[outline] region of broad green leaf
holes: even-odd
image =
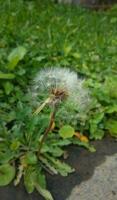
[[[6,164],[0,165],[0,186],[5,186],[9,184],[13,179],[15,176],[15,168],[9,164],[8,163]]]
[[[4,73],[0,72],[0,79],[14,79],[15,77],[16,76],[12,73]]]
[[[66,125],[62,127],[59,131],[59,133],[61,137],[67,139],[65,138],[69,138],[73,137],[73,136],[75,132],[74,133],[74,128],[69,125]]]
[[[20,46],[14,49],[13,50],[8,57],[8,61],[9,61],[7,68],[8,66],[8,69],[13,70],[14,70],[14,69],[17,65],[20,60],[22,60],[26,53],[26,49],[22,46]]]
[[[38,184],[35,185],[35,186],[37,190],[45,199],[46,200],[54,200],[50,192],[47,190],[43,188]]]
[[[0,163],[3,164],[7,163],[12,159],[14,158],[14,153],[13,155],[10,151],[8,152],[7,150],[6,152],[2,153],[4,152],[0,152]]]
[[[112,136],[117,137],[117,121],[113,119],[108,119],[110,120],[107,120],[105,124],[105,128],[109,130],[109,132]]]

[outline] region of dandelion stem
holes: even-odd
[[[52,113],[51,114],[50,121],[48,126],[44,133],[44,134],[40,143],[39,149],[38,152],[38,158],[40,155],[42,146],[48,135],[48,134],[51,130],[54,120],[56,112],[56,106],[54,106],[54,109]]]

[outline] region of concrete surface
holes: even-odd
[[[117,154],[113,154],[115,155],[109,156],[107,157],[104,163],[97,167],[96,168],[93,175],[90,179],[86,181],[81,183],[80,185],[76,186],[75,187],[72,191],[70,196],[66,199],[69,200],[117,200]]]

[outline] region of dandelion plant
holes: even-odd
[[[80,110],[84,110],[86,108],[90,101],[90,97],[89,92],[86,88],[83,87],[84,81],[84,80],[78,77],[77,73],[76,73],[68,68],[65,68],[55,67],[53,68],[49,68],[41,70],[36,76],[34,80],[34,84],[32,88],[32,93],[34,101],[36,102],[40,101],[39,97],[41,96],[48,97],[45,99],[43,99],[43,102],[39,104],[39,105],[35,111],[34,111],[33,115],[37,115],[38,114],[43,110],[45,106],[49,105],[51,108],[51,114],[50,121],[48,127],[45,131],[41,141],[38,153],[39,156],[42,146],[42,145],[51,129],[55,119],[55,116],[58,110],[60,114],[65,116],[65,114],[67,119],[67,115],[75,115],[74,111],[79,112]],[[64,107],[64,104],[68,104],[68,108],[66,107],[65,106],[66,109],[64,113],[62,112],[62,108],[60,107]],[[71,106],[72,108],[72,112],[67,109]]]

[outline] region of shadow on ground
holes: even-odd
[[[74,187],[82,182],[87,180],[91,178],[94,172],[95,168],[99,165],[104,162],[107,155],[111,155],[117,152],[117,142],[113,139],[109,137],[108,137],[100,141],[93,142],[93,143],[97,150],[95,153],[91,153],[84,149],[77,146],[72,146],[68,148],[69,156],[68,163],[73,166],[76,170],[75,173],[72,174],[67,177],[55,176],[53,176],[47,175],[47,180],[48,188],[51,192],[53,195],[55,200],[64,200],[70,195],[71,191]],[[23,200],[21,199],[30,200],[43,200],[43,198],[39,196],[40,195],[36,192],[32,194],[27,194],[22,184],[18,185],[20,186],[15,187],[11,184],[12,185],[2,188],[0,188],[0,199],[3,200]]]

